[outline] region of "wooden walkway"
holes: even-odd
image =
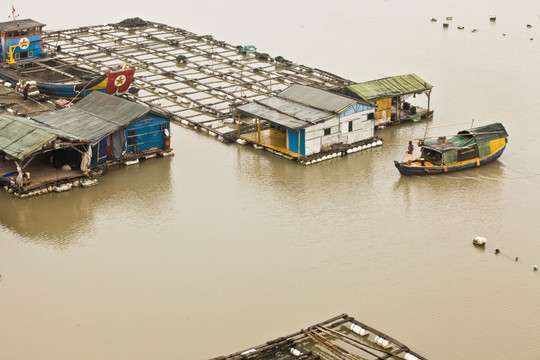
[[[142,102],[182,123],[203,131],[222,140],[236,141],[237,128],[232,109],[234,105],[273,96],[294,83],[326,88],[348,84],[353,82],[322,70],[305,66],[260,52],[243,54],[238,47],[216,39],[209,35],[201,36],[182,29],[162,24],[132,18],[118,24],[90,26],[44,33],[44,47],[56,52],[68,61],[76,62],[96,71],[102,72],[116,69],[124,64],[136,67],[135,79],[131,90],[133,99]]]

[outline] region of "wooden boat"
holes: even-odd
[[[508,135],[503,125],[499,123],[495,123],[462,131],[449,138],[442,136],[434,140],[420,139],[418,144],[421,148],[421,156],[410,163],[394,161],[395,166],[402,175],[421,175],[440,174],[477,167],[490,163],[500,157],[506,148]]]
[[[121,94],[127,91],[134,76],[135,68],[122,68],[117,71],[111,71],[103,73],[98,73],[91,69],[67,62],[55,56],[53,52],[48,53],[43,51],[41,35],[45,25],[30,19],[17,20],[13,10],[13,21],[0,23],[0,79],[15,85],[30,82],[36,86],[40,93],[55,97],[72,99],[82,97],[93,91],[98,91],[110,94]]]

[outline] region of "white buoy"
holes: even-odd
[[[250,349],[248,350],[247,350],[241,353],[241,355],[246,355],[257,351],[254,349]]]
[[[372,144],[368,144],[367,143],[366,148],[371,148],[372,146]]]
[[[375,143],[380,146],[381,145],[383,144],[382,140],[379,140]]]
[[[486,242],[486,238],[477,236],[473,240],[473,244],[479,246],[485,246]]]
[[[290,349],[290,353],[293,355],[298,357],[298,356],[302,355],[302,352],[297,349],[296,349],[292,347]]]
[[[378,336],[375,337],[375,342],[379,345],[386,349],[391,347],[389,340],[383,338]]]
[[[365,336],[369,334],[369,331],[368,331],[360,326],[356,324],[352,324],[350,328],[351,328],[351,330],[361,336]]]
[[[533,268],[534,271],[537,271],[538,270],[538,266],[536,265],[534,265]]]
[[[419,360],[419,358],[409,353],[407,353],[404,355],[404,359],[407,360]]]

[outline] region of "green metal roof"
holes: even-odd
[[[12,157],[19,160],[23,159],[47,143],[58,137],[52,129],[49,130],[32,120],[21,117],[0,114],[0,150]]]
[[[247,114],[254,117],[264,119],[280,125],[290,129],[300,129],[330,118],[338,115],[346,110],[358,102],[357,100],[323,90],[303,85],[294,84],[274,97],[264,99],[260,101],[252,102],[237,107],[237,111]]]
[[[431,90],[433,86],[423,80],[415,74],[404,75],[396,76],[349,85],[331,89],[331,91],[342,94],[344,95],[362,99],[366,101],[372,101],[409,94],[422,92],[426,90]]]
[[[66,133],[72,138],[87,142],[94,143],[106,136],[135,121],[144,115],[149,112],[149,107],[145,105],[137,103],[118,97],[95,91],[82,99],[71,107],[35,117],[35,120]]]

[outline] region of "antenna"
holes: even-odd
[[[12,18],[14,22],[15,25],[17,25],[17,20],[16,20],[20,15],[16,13],[16,11],[13,4],[11,5],[12,9],[12,15],[10,16],[8,16],[8,18]]]

